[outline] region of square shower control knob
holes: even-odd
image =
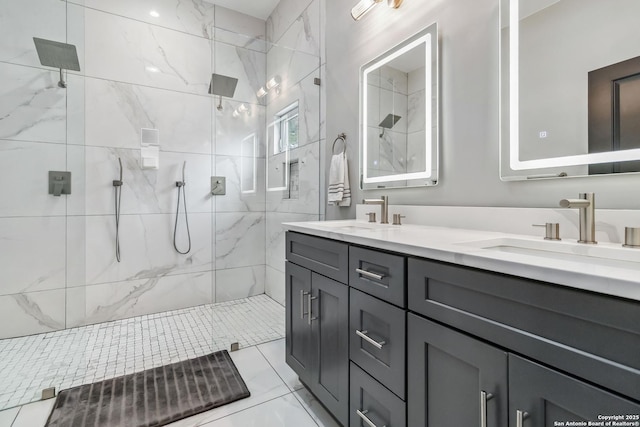
[[[211,195],[214,196],[222,195],[226,195],[226,177],[219,176],[217,177],[213,176],[215,177],[211,177]]]

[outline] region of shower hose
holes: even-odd
[[[119,229],[120,217],[121,205],[122,187],[123,183],[122,178],[122,163],[119,157],[120,173],[120,180],[114,180],[113,185],[115,190],[114,195],[114,201],[116,229],[116,237],[115,250],[117,262],[121,262],[120,246],[119,235]]]
[[[187,210],[185,185],[187,184],[183,181],[177,181],[176,185],[178,189],[178,198],[176,212],[176,217],[175,221],[174,230],[173,242],[175,250],[180,254],[184,255],[189,253],[191,249],[191,239],[189,227]],[[177,231],[179,215],[180,208],[181,194],[184,206],[184,214],[188,240],[188,247],[186,251],[182,251],[178,249],[177,242]]]

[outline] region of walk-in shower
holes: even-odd
[[[34,37],[33,38],[41,65],[58,68],[60,73],[60,79],[57,85],[61,88],[66,88],[67,86],[63,76],[63,69],[76,71],[80,71],[80,67],[76,47],[73,45]]]
[[[192,2],[169,1],[190,19],[157,21],[140,15],[133,2],[94,2],[93,7],[50,0],[33,0],[43,13],[34,13],[34,8],[8,7],[0,11],[13,37],[0,44],[0,65],[7,96],[2,97],[3,109],[11,113],[0,127],[0,153],[8,167],[0,168],[0,178],[9,183],[19,168],[21,176],[0,209],[0,410],[42,399],[42,390],[69,388],[196,357],[237,344],[241,348],[284,337],[284,233],[280,224],[292,220],[317,220],[320,216],[320,180],[325,141],[321,137],[320,94],[324,87],[313,83],[322,70],[319,55],[307,51],[317,47],[314,39],[297,51],[266,41],[265,24],[228,10],[216,16],[232,17],[223,28],[213,27]],[[274,152],[274,115],[298,101],[301,120],[294,130],[298,146],[290,149],[290,157]],[[286,183],[297,191],[266,192],[266,170],[270,160],[300,173]],[[72,171],[74,192],[63,197],[47,196],[47,170]],[[251,31],[252,37],[233,30],[234,24],[246,22],[237,30]],[[145,68],[153,63],[159,69],[154,73]],[[294,135],[282,126],[279,134]],[[257,95],[262,86],[269,94]],[[107,37],[125,33],[131,37]],[[210,37],[202,36],[203,25]]]

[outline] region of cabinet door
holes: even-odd
[[[567,421],[604,421],[598,417],[604,415],[615,415],[624,417],[619,421],[638,422],[638,419],[624,419],[627,415],[632,417],[640,415],[640,405],[556,371],[542,366],[517,356],[509,354],[509,373],[510,425],[514,427],[541,427],[565,425]]]
[[[312,323],[313,367],[313,377],[309,385],[312,391],[334,416],[339,421],[344,425],[348,425],[349,362],[348,341],[348,286],[312,272],[312,287],[313,299],[309,308]]]
[[[408,425],[412,427],[472,426],[507,427],[508,398],[507,385],[507,353],[460,333],[415,315],[409,313],[407,329],[408,355],[408,390],[407,395]]]
[[[286,281],[286,362],[298,375],[301,381],[308,385],[311,378],[312,361],[311,334],[308,317],[308,303],[311,290],[311,271],[307,269],[286,261],[285,269]]]

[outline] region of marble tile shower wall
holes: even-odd
[[[267,21],[267,39],[270,43],[267,55],[267,77],[279,75],[282,79],[282,91],[278,94],[270,93],[267,98],[266,112],[268,123],[278,113],[297,100],[299,112],[299,138],[298,147],[290,151],[290,162],[298,161],[299,181],[298,198],[290,198],[286,191],[268,191],[266,197],[266,279],[265,292],[274,299],[283,304],[285,299],[285,278],[284,271],[285,235],[281,223],[291,221],[317,220],[323,217],[325,196],[322,190],[325,168],[324,149],[326,142],[324,120],[325,112],[323,82],[318,88],[313,79],[319,78],[324,82],[325,56],[324,52],[325,0],[282,0]],[[273,149],[268,147],[267,156],[272,155]]]
[[[110,0],[0,0],[0,179],[3,183],[0,203],[0,338],[25,335],[261,294],[265,286],[265,247],[267,224],[264,189],[246,195],[239,190],[243,159],[239,141],[253,133],[263,142],[266,107],[254,94],[263,83],[267,67],[266,22],[197,0],[154,0],[155,17],[150,15],[150,1]],[[82,71],[66,73],[68,89],[57,88],[58,71],[40,65],[34,48],[32,36],[76,44]],[[175,181],[180,179],[183,161],[187,161],[187,197],[192,248],[187,256],[176,254],[172,243],[177,197]],[[161,149],[159,170],[140,169],[140,128],[159,128]],[[237,77],[239,81],[234,99],[223,99],[223,111],[216,110],[217,100],[206,94],[212,72]],[[124,170],[121,228],[122,263],[115,261],[114,245],[115,233],[113,180],[118,178],[118,158],[122,159]],[[72,171],[72,195],[55,198],[47,194],[47,173],[50,169]],[[227,176],[227,195],[216,199],[209,195],[210,176]],[[236,118],[231,114],[243,102],[251,112]],[[186,245],[183,229],[179,229],[179,245]],[[265,173],[262,166],[256,172],[259,181]],[[257,155],[265,157],[264,147],[257,148]]]

